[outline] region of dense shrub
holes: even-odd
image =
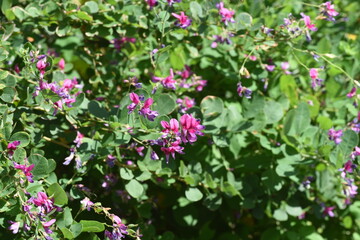
[[[107,1],[63,0],[15,1],[3,0],[1,4],[0,91],[0,211],[1,239],[189,239],[360,239],[360,201],[357,197],[360,123],[358,81],[360,74],[359,36],[360,2],[347,0],[331,2],[272,1],[144,0],[111,0]]]

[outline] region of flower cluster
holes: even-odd
[[[184,29],[190,26],[192,21],[189,17],[185,15],[185,13],[181,11],[180,15],[173,13],[172,14],[176,19],[177,17],[177,21],[175,22],[175,26],[177,26]]]
[[[195,100],[190,98],[186,96],[183,99],[179,98],[176,100],[177,105],[178,103],[179,111],[180,113],[185,114],[186,112],[186,111],[195,106]]]
[[[155,83],[161,83],[161,84],[164,88],[174,90],[178,87],[190,90],[194,90],[199,92],[203,90],[207,83],[207,80],[203,80],[201,76],[198,76],[194,74],[191,70],[189,66],[185,65],[185,69],[183,71],[179,71],[174,74],[174,70],[170,69],[170,75],[166,77],[159,77],[153,76],[151,80]]]
[[[341,138],[343,134],[343,132],[340,128],[340,130],[336,130],[332,128],[330,129],[329,129],[328,133],[329,139],[335,142],[335,144],[340,144],[342,140]]]
[[[353,160],[348,160],[344,165],[344,167],[338,170],[341,172],[341,177],[343,181],[343,192],[346,198],[345,201],[346,204],[350,204],[351,200],[351,198],[353,198],[356,196],[358,187],[355,185],[354,180],[354,179],[349,177],[349,174],[352,174],[354,170],[357,166],[353,162]],[[351,157],[356,154],[356,151],[359,150],[358,146],[352,154]]]
[[[239,96],[241,97],[243,96],[249,99],[251,98],[252,91],[249,89],[243,86],[242,85],[240,81],[237,85],[237,91]]]
[[[36,197],[32,197],[27,200],[23,205],[23,210],[27,213],[26,216],[27,216],[26,221],[22,222],[13,222],[9,228],[14,234],[18,233],[20,227],[22,224],[24,232],[27,232],[33,227],[44,236],[46,240],[52,240],[51,234],[54,232],[50,228],[56,221],[55,216],[54,216],[57,212],[61,212],[62,210],[61,208],[54,205],[54,198],[49,198],[45,192],[38,192]],[[42,225],[42,229],[38,228]]]
[[[321,14],[322,14],[326,17],[328,21],[335,21],[335,18],[333,18],[339,14],[334,8],[334,5],[329,1],[321,5]]]
[[[219,2],[221,3],[216,4],[217,9],[218,8],[220,16],[222,17],[221,21],[226,25],[228,25],[228,22],[234,23],[235,21],[233,17],[235,13],[235,12],[224,7],[224,3],[223,2]]]
[[[321,79],[318,77],[318,73],[319,74],[317,69],[316,68],[312,68],[309,70],[309,74],[312,81],[311,80],[311,85],[313,89],[316,89],[316,87],[321,86],[323,81],[323,79]]]
[[[144,96],[139,96],[135,93],[130,93],[129,97],[132,102],[132,103],[127,107],[129,111],[128,112],[129,114],[133,112],[138,105],[140,105],[140,110],[137,112],[141,115],[151,121],[155,121],[153,120],[158,116],[158,112],[156,111],[152,111],[150,108],[150,107],[153,103],[153,99],[151,98],[146,99],[145,102],[144,100]],[[144,101],[144,103],[142,105],[141,101],[143,101]]]
[[[63,161],[63,165],[69,165],[74,158],[75,158],[76,166],[77,169],[79,169],[81,168],[83,163],[82,162],[80,157],[77,153],[76,155],[77,150],[81,145],[83,141],[84,136],[85,135],[78,131],[77,130],[77,135],[73,143],[75,143],[75,147],[71,147],[70,150],[70,154],[67,158],[66,156],[64,163]]]
[[[219,36],[221,35],[213,35],[214,40],[211,45],[212,48],[216,48],[218,45],[218,43],[223,44],[225,43],[229,45],[233,43],[232,42],[230,38],[234,36],[234,34],[233,33],[229,33],[228,32],[227,37]]]
[[[33,179],[33,174],[31,172],[35,166],[34,164],[28,165],[27,163],[27,159],[25,159],[25,163],[23,164],[19,164],[15,162],[13,162],[14,168],[17,169],[21,170],[23,174],[24,174],[28,181],[28,182],[32,183],[34,182]]]
[[[114,48],[118,51],[119,51],[124,47],[126,43],[135,43],[136,41],[136,39],[134,38],[127,37],[124,37],[120,38],[114,39],[111,41],[114,45]]]
[[[200,124],[200,119],[195,119],[191,114],[185,114],[180,117],[180,125],[179,121],[173,118],[169,122],[165,121],[161,121],[161,125],[164,129],[162,130],[163,134],[162,137],[156,140],[151,140],[149,144],[160,146],[161,151],[165,154],[166,160],[168,164],[170,154],[174,160],[175,158],[175,153],[183,154],[184,147],[181,146],[182,143],[189,143],[191,144],[197,141],[197,136],[202,136],[205,134],[201,132],[205,127]],[[158,156],[154,150],[151,154],[151,157],[153,160],[158,159]]]

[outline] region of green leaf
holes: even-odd
[[[68,227],[73,223],[73,219],[72,215],[71,210],[69,207],[65,207],[64,209],[63,207],[63,212],[60,213],[56,218],[56,224],[59,228],[63,228]]]
[[[12,0],[2,0],[1,3],[1,10],[4,15],[8,9],[11,8],[12,2]]]
[[[224,105],[222,99],[218,97],[212,96],[206,96],[201,102],[200,106],[203,113],[203,116],[206,118],[214,118],[218,116],[222,113],[224,109]]]
[[[131,196],[135,198],[139,198],[144,193],[144,189],[143,187],[137,180],[133,179],[125,185],[125,189],[127,190],[130,195]]]
[[[130,180],[134,178],[134,176],[131,170],[126,168],[121,168],[120,170],[120,174],[121,178],[126,180]]]
[[[288,75],[284,75],[280,77],[280,89],[285,95],[289,100],[292,106],[296,105],[298,102],[297,85],[295,80],[293,76]]]
[[[20,141],[20,143],[19,147],[23,147],[27,146],[30,142],[30,135],[28,133],[24,132],[18,132],[14,134],[13,134],[10,139],[10,141]]]
[[[283,109],[281,104],[272,100],[270,101],[265,102],[264,108],[264,112],[266,117],[266,123],[271,124],[278,122],[283,116]]]
[[[55,204],[60,205],[65,205],[68,203],[68,199],[66,193],[63,189],[58,183],[53,183],[55,184],[51,184],[47,190],[48,195],[54,197],[54,200]]]
[[[320,128],[324,129],[325,130],[329,130],[333,125],[333,123],[331,119],[325,116],[319,116],[317,117],[317,121],[319,124]]]
[[[88,109],[91,114],[97,117],[102,118],[106,118],[108,117],[108,113],[105,109],[98,101],[93,100],[88,103]]]
[[[90,11],[90,13],[97,13],[99,11],[99,7],[97,3],[94,1],[89,1],[87,2],[86,2],[84,6],[88,7]]]
[[[247,13],[243,12],[240,12],[242,13],[236,15],[235,19],[236,25],[236,30],[246,29],[247,28],[251,27],[252,23],[253,20],[251,15]]]
[[[310,116],[310,112],[308,107],[306,103],[300,103],[297,108],[289,111],[286,115],[285,121],[284,124],[284,133],[289,136],[298,136],[303,132],[310,126],[310,120],[311,122]]]
[[[33,170],[32,171],[33,175],[38,179],[38,178],[42,178],[46,176],[50,173],[55,170],[56,164],[54,160],[52,159],[47,159],[42,156],[38,154],[31,154],[28,159],[30,164],[34,164],[35,166]]]
[[[201,191],[197,188],[189,188],[185,191],[185,195],[188,200],[194,202],[201,200],[203,197],[203,195]]]
[[[192,14],[193,18],[199,18],[203,17],[203,13],[201,5],[197,2],[196,1],[192,1],[191,3],[190,1],[190,10]]]
[[[355,132],[351,130],[347,130],[343,132],[342,141],[339,145],[339,147],[342,151],[345,156],[349,156],[353,150],[356,145],[357,147],[359,140],[359,135]]]
[[[288,220],[288,216],[286,212],[287,211],[285,211],[282,209],[277,209],[276,211],[275,209],[273,216],[276,220],[280,221],[284,221]]]
[[[17,163],[21,163],[25,160],[26,156],[26,150],[23,148],[19,147],[14,151],[13,158]]]
[[[72,233],[74,237],[75,238],[80,235],[80,234],[82,231],[82,224],[80,223],[76,223],[72,225],[71,224],[70,230]]]
[[[93,21],[93,17],[87,13],[83,11],[78,11],[77,13],[77,17],[80,19],[88,21],[91,21],[89,22]]]
[[[294,216],[296,217],[301,215],[303,212],[302,208],[300,207],[295,207],[287,205],[286,204],[285,209],[286,211],[289,215]]]
[[[103,223],[97,221],[91,220],[81,220],[80,223],[82,226],[82,232],[101,232],[105,230],[105,227]]]
[[[171,113],[175,110],[176,106],[176,103],[174,99],[168,94],[161,94],[153,101],[155,102],[154,106],[154,110],[158,112],[160,116],[161,115],[167,115]]]
[[[65,228],[60,228],[60,229],[63,234],[65,239],[74,239],[74,235],[73,234],[69,229]]]
[[[278,191],[282,188],[283,182],[282,180],[276,173],[273,169],[269,169],[263,173],[261,179],[263,183],[269,190],[274,191]]]
[[[2,93],[0,97],[4,102],[11,103],[14,101],[15,96],[17,92],[16,92],[15,88],[11,87],[6,87],[2,89]]]

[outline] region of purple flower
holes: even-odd
[[[336,143],[334,144],[338,144],[341,143],[342,139],[341,138],[343,134],[343,132],[340,128],[340,130],[336,130],[332,128],[328,131],[329,140],[332,140]]]
[[[12,156],[14,152],[20,144],[22,142],[18,141],[14,141],[9,143],[8,143],[7,147],[9,155]]]
[[[325,207],[323,211],[323,215],[325,216],[334,217],[335,215],[333,211],[335,208],[335,206],[330,206],[332,207]]]
[[[233,17],[235,13],[235,12],[228,9],[224,7],[224,3],[223,2],[219,2],[221,3],[216,4],[216,6],[219,10],[219,14],[220,14],[222,18],[221,21],[225,23],[226,26],[228,23],[229,22],[234,23],[235,21]]]
[[[184,152],[182,151],[184,148],[185,147],[181,147],[180,144],[181,143],[180,140],[179,141],[175,141],[170,144],[170,146],[165,147],[161,147],[161,151],[163,151],[165,155],[167,164],[169,162],[169,158],[170,154],[175,160],[175,152],[182,154],[184,154]]]
[[[355,150],[351,153],[351,157],[354,161],[356,157],[359,156],[360,156],[360,148],[356,146],[355,145]]]
[[[82,135],[79,131],[77,131],[77,135],[75,140],[74,141],[75,145],[76,143],[76,147],[80,147],[80,146],[82,143],[84,137],[83,133]]]
[[[129,98],[130,96],[130,100],[133,102],[127,107],[129,111],[128,112],[129,114],[134,111],[134,110],[140,102],[139,96],[135,93],[130,93]]]
[[[9,228],[9,230],[11,230],[13,234],[14,234],[18,233],[20,225],[20,222],[17,222],[9,221],[11,224]]]
[[[181,130],[181,136],[182,142],[186,143],[188,142],[192,143],[196,141],[197,139],[197,135],[202,136],[205,134],[200,130],[206,129],[204,128],[206,127],[200,124],[200,119],[196,119],[189,114],[185,114],[180,118]]]
[[[309,16],[308,16],[303,13],[301,13],[302,18],[303,17],[302,21],[303,20],[307,28],[312,31],[317,31],[317,27],[316,29],[315,24],[311,24],[311,20]]]
[[[321,86],[321,85],[323,81],[323,79],[318,78],[318,70],[316,68],[312,68],[309,70],[309,74],[312,80],[311,85],[314,90],[317,86]]]
[[[139,110],[139,114],[146,118],[150,121],[154,121],[154,120],[158,115],[158,113],[159,112],[150,110],[150,107],[153,103],[153,99],[151,98],[147,98],[149,99],[145,100],[143,107]]]
[[[240,81],[237,86],[237,91],[240,97],[244,96],[243,95],[247,98],[250,99],[251,97],[252,92],[251,90],[247,88],[242,86]]]
[[[159,158],[156,152],[155,151],[151,151],[150,156],[151,159],[154,160],[159,160]]]
[[[75,155],[75,150],[74,148],[70,148],[70,154],[67,158],[66,156],[64,163],[63,161],[63,165],[69,165],[72,160],[74,159]]]
[[[150,8],[151,9],[158,4],[157,1],[158,0],[145,0],[148,5]]]
[[[274,65],[270,65],[266,64],[265,66],[266,70],[271,72],[274,71],[274,70],[276,66]]]
[[[357,90],[355,86],[354,88],[352,88],[350,92],[346,95],[348,98],[351,98],[355,96],[356,94],[356,90]]]
[[[54,203],[53,199],[49,199],[45,192],[38,192],[37,194],[37,198],[34,198],[32,201],[35,205],[39,207],[46,213],[47,213],[51,212],[54,208],[53,202]]]
[[[90,199],[86,197],[81,201],[80,202],[82,206],[82,208],[87,209],[87,211],[90,211],[92,205],[93,207],[94,203],[90,201]]]
[[[333,18],[339,14],[334,8],[334,5],[329,1],[323,4],[322,5],[323,9],[322,14],[323,14],[328,17],[327,20],[331,21],[335,21],[335,18]]]
[[[30,183],[34,182],[32,178],[33,176],[31,172],[35,166],[34,164],[29,165],[31,166],[27,166],[24,164],[22,165],[15,162],[13,162],[14,168],[22,170],[22,171]]]
[[[175,25],[184,29],[190,26],[192,21],[189,17],[184,14],[181,10],[180,15],[173,13],[172,14],[176,19],[177,17],[177,22],[176,20]]]
[[[116,157],[113,156],[109,154],[110,155],[107,155],[106,163],[107,163],[110,168],[114,167],[115,163]]]
[[[179,3],[182,1],[180,0],[167,0],[167,1],[169,5],[170,6],[171,6],[175,3]]]

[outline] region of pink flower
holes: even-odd
[[[65,60],[63,58],[59,61],[58,66],[61,70],[64,70],[65,66]]]
[[[79,131],[77,131],[77,135],[75,140],[74,141],[75,145],[76,143],[76,147],[80,147],[80,146],[82,143],[84,137],[83,133],[82,135]]]
[[[335,208],[335,206],[330,206],[332,207],[325,207],[323,211],[324,216],[334,217],[335,215],[333,211]]]
[[[81,201],[80,202],[82,206],[82,208],[87,209],[87,211],[90,211],[92,205],[93,207],[94,203],[90,201],[90,199],[86,197]]]
[[[164,78],[158,77],[153,76],[152,79],[153,82],[158,82],[160,81],[163,86],[168,89],[172,89],[175,90],[176,88],[175,83],[176,85],[176,80],[174,78],[174,73],[172,67],[170,70],[170,74],[169,76]]]
[[[225,25],[227,25],[229,21],[230,22],[234,23],[235,21],[233,17],[235,13],[235,12],[228,9],[224,7],[224,3],[222,2],[221,2],[215,6],[219,9],[219,14],[221,15],[222,19],[221,21],[225,23]]]
[[[53,200],[48,198],[48,196],[43,192],[38,192],[37,194],[37,198],[35,198],[32,200],[35,205],[40,207],[47,213],[51,212],[54,207],[53,204]]]
[[[143,146],[139,146],[141,147],[136,147],[135,149],[137,153],[141,156],[144,156],[144,153],[141,151],[143,151],[145,147]]]
[[[274,65],[270,65],[266,64],[265,66],[266,70],[271,72],[274,71],[276,66]]]
[[[42,77],[45,72],[45,70],[48,64],[46,62],[46,57],[44,58],[39,60],[36,65],[37,69],[40,71],[40,76],[42,79]]]
[[[348,98],[351,98],[355,96],[356,94],[356,90],[357,90],[355,86],[354,88],[352,88],[350,92],[346,95]]]
[[[12,156],[14,152],[14,151],[18,148],[16,147],[20,145],[20,141],[14,141],[9,143],[8,143],[7,147],[9,155]]]
[[[355,145],[355,149],[351,154],[351,159],[353,159],[353,160],[358,156],[360,156],[360,147],[356,146]]]
[[[161,151],[163,151],[166,157],[166,161],[168,164],[169,160],[169,156],[171,155],[175,160],[175,152],[177,152],[181,154],[185,154],[184,153],[182,150],[185,148],[183,147],[181,147],[180,144],[182,142],[178,141],[174,141],[169,147],[161,147]]]
[[[129,98],[130,96],[130,100],[133,102],[127,107],[129,111],[128,110],[129,115],[137,106],[140,102],[139,96],[135,93],[130,93]]]
[[[168,3],[171,7],[172,5],[173,4],[177,2],[178,3],[182,1],[180,0],[167,0]]]
[[[13,234],[14,234],[18,233],[20,225],[20,222],[16,222],[10,221],[11,225],[9,228],[9,230],[11,230]]]
[[[157,0],[145,0],[148,5],[149,5],[150,9],[151,9],[155,6],[157,5]]]
[[[75,77],[74,79],[70,80],[72,79],[65,79],[63,82],[62,86],[65,90],[69,91],[78,85],[78,83]]]
[[[322,86],[321,85],[323,81],[322,79],[318,78],[318,70],[316,68],[312,68],[309,70],[309,74],[312,80],[312,83],[311,84],[313,89],[314,89],[318,86]]]
[[[175,25],[184,29],[190,26],[192,21],[189,17],[184,14],[184,12],[181,12],[180,15],[173,13],[172,14],[176,19],[177,17],[177,22],[176,20]]]
[[[204,126],[200,124],[200,119],[196,119],[194,118],[189,114],[184,114],[180,119],[180,123],[182,128],[181,131],[181,138],[184,143],[190,142],[191,143],[195,142],[197,139],[197,135],[202,136],[205,134],[200,131],[203,130],[205,128]]]
[[[28,181],[32,183],[33,181],[32,177],[33,177],[32,173],[31,172],[35,166],[34,164],[29,165],[31,166],[27,166],[24,164],[22,165],[15,162],[13,162],[14,168],[21,170],[22,170],[22,171],[28,180]]]
[[[327,16],[329,21],[335,21],[335,18],[333,18],[339,14],[334,8],[334,5],[329,1],[321,5],[326,8],[321,12],[326,16]]]
[[[162,121],[160,122],[162,126],[165,129],[163,130],[161,131],[167,134],[166,135],[169,133],[171,134],[175,134],[175,135],[179,133],[179,122],[175,119],[171,119],[169,122],[169,123],[165,121]]]
[[[342,140],[341,138],[343,134],[343,132],[340,128],[340,130],[336,130],[332,128],[330,129],[329,129],[328,133],[329,139],[334,141],[336,145],[337,144],[340,144]]]
[[[158,112],[156,111],[152,111],[150,108],[150,107],[153,103],[153,99],[151,98],[147,98],[149,99],[145,100],[143,107],[139,110],[139,114],[151,121],[155,121],[153,120],[158,116]]]
[[[317,31],[317,27],[316,29],[315,24],[311,24],[311,20],[309,16],[308,16],[303,13],[301,13],[301,15],[303,18],[303,20],[307,28],[312,31]]]

